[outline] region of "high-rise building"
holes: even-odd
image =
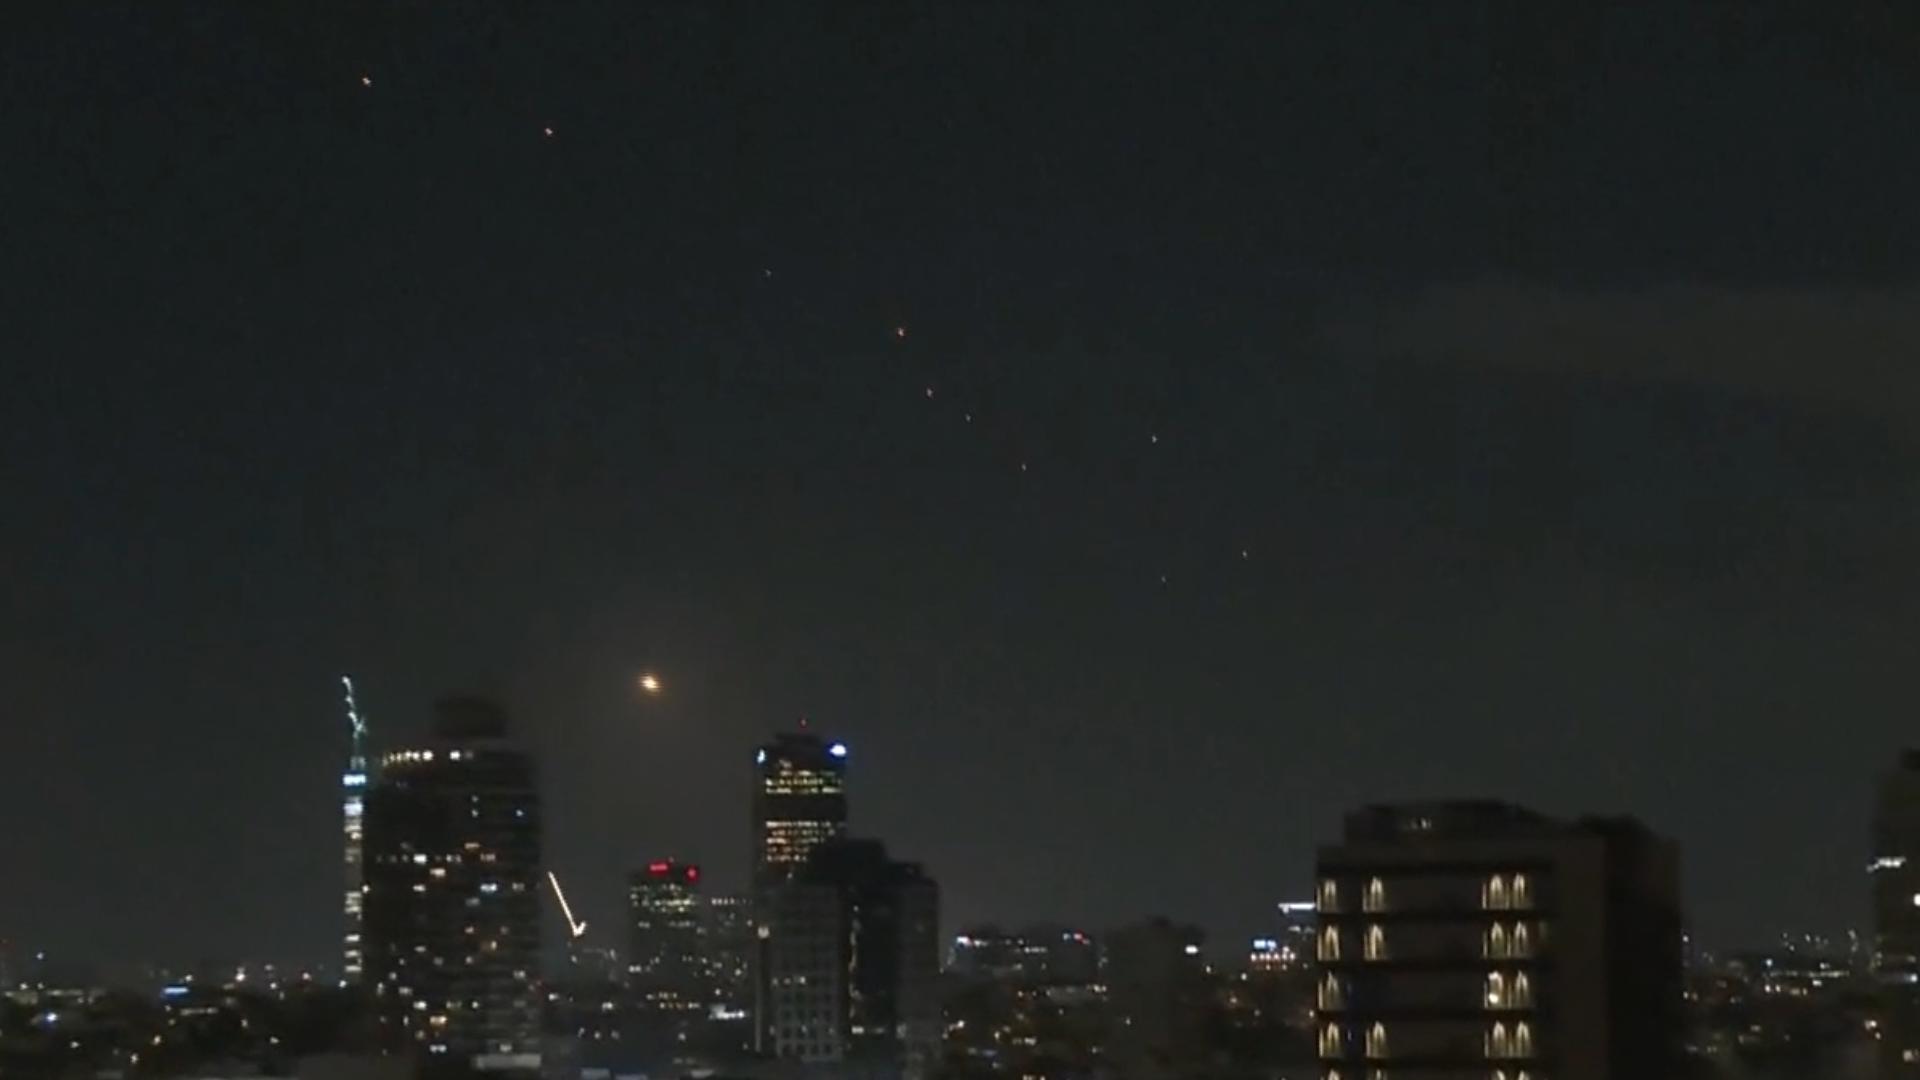
[[[342,983],[358,984],[363,972],[362,920],[364,883],[363,862],[363,829],[365,788],[368,782],[368,763],[366,753],[366,725],[357,708],[351,677],[341,676],[345,710],[350,730],[350,744],[347,767],[342,777],[345,880]]]
[[[750,900],[747,896],[735,894],[718,894],[709,897],[705,906],[705,933],[707,980],[714,992],[714,1004],[718,1018],[734,1020],[743,1019],[749,1011],[752,998],[751,978],[753,950],[756,937]]]
[[[818,847],[801,870],[770,897],[767,1021],[775,1056],[811,1064],[833,1064],[841,1074],[914,1080],[930,1076],[937,1062],[941,1030],[938,994],[938,888],[919,865],[891,860],[880,841],[836,840]]]
[[[388,1048],[413,1050],[430,1069],[537,1070],[540,1060],[541,1002],[537,987],[540,966],[541,854],[540,809],[531,757],[508,740],[505,715],[493,704],[468,697],[440,702],[431,737],[416,747],[387,752],[366,797],[365,958],[381,1035]]]
[[[1343,841],[1319,851],[1316,1033],[1324,1080],[1437,1080],[1472,1076],[1496,1080],[1632,1080],[1675,1075],[1682,1037],[1681,925],[1675,848],[1636,822],[1623,819],[1556,820],[1495,801],[1371,806],[1347,816]]]
[[[649,1010],[680,1013],[704,1009],[708,999],[705,963],[705,923],[698,865],[669,860],[655,860],[631,875],[629,886],[630,943],[627,969],[628,981],[638,1003]]]
[[[774,741],[757,749],[753,798],[754,848],[754,881],[756,892],[790,879],[807,861],[815,847],[845,835],[847,816],[845,777],[848,751],[844,743],[827,741],[807,731],[777,734]]]
[[[769,962],[772,894],[796,875],[820,845],[845,837],[847,814],[845,775],[848,751],[844,743],[829,742],[806,730],[776,734],[773,741],[756,749],[752,810],[753,825],[752,902],[755,933],[751,961],[752,1000],[751,1007],[754,1048],[763,1053],[772,1053],[777,1042],[771,1029]]]
[[[1869,867],[1875,921],[1872,964],[1881,1002],[1880,1054],[1882,1079],[1920,1078],[1920,751],[1904,751],[1893,769],[1881,776],[1872,825],[1873,854]]]

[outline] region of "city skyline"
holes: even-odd
[[[1045,920],[1103,929],[1157,914],[1242,939],[1309,883],[1313,848],[1357,804],[1464,796],[1633,815],[1678,844],[1695,935],[1728,946],[1867,925],[1872,779],[1914,736],[1911,670],[1920,612],[1920,394],[1906,357],[1920,352],[1920,221],[1911,194],[1920,106],[1906,52],[1920,16],[1708,9],[1551,12],[1537,5],[1224,5],[1205,20],[1147,3],[724,6],[585,3],[550,12],[483,0],[451,11],[351,3],[326,20],[286,5],[30,4],[0,50],[17,146],[0,188],[13,232],[0,260],[5,356],[0,680],[9,700],[0,829],[0,938],[107,964],[339,954],[345,742],[336,678],[348,671],[378,744],[403,746],[452,689],[501,700],[543,768],[548,857],[594,935],[621,925],[625,876],[652,857],[684,857],[744,889],[751,748],[804,716],[849,746],[854,834],[879,836],[938,876],[948,925]]]

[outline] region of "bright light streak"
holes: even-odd
[[[661,692],[663,684],[657,675],[651,672],[646,672],[639,675],[638,682],[640,689],[649,694],[657,694]]]
[[[575,921],[567,900],[554,872],[549,871],[548,876],[551,887],[561,907],[569,926],[571,936],[576,939],[582,936],[586,930],[588,924],[583,921],[579,922]]]

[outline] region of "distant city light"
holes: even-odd
[[[1187,956],[1197,956],[1200,952],[1199,946],[1193,944],[1185,945],[1184,951]]]
[[[649,694],[657,694],[661,692],[663,683],[654,672],[645,672],[638,677],[638,684],[641,690]]]
[[[760,749],[756,751],[755,759],[756,763],[763,764],[765,763],[767,756],[765,749]]]
[[[848,754],[848,750],[844,743],[836,742],[830,746],[829,753],[836,758],[845,758]]]

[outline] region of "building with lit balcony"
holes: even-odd
[[[539,1069],[542,1004],[537,989],[540,967],[540,808],[531,757],[508,740],[505,715],[490,702],[457,697],[439,703],[431,736],[418,745],[382,754],[377,778],[366,788],[364,826],[364,925],[365,969],[382,1041],[389,1050],[415,1053],[425,1072],[471,1070],[531,1071]]]
[[[1371,806],[1348,816],[1342,843],[1322,848],[1318,856],[1315,1032],[1323,1080],[1636,1080],[1674,1075],[1682,1038],[1681,930],[1675,848],[1633,820],[1559,821],[1494,801]]]

